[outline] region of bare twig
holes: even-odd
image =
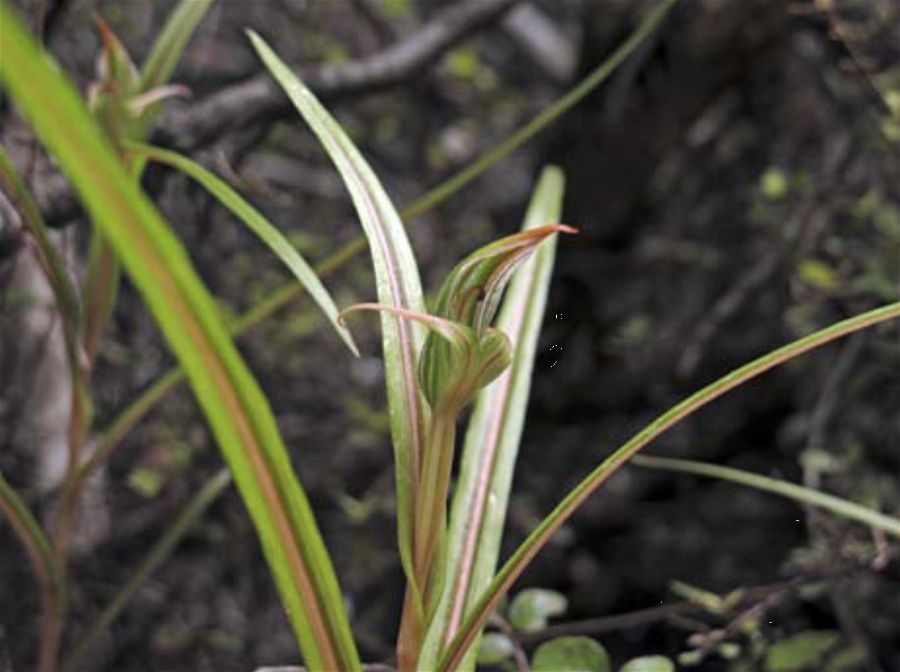
[[[469,0],[451,5],[404,40],[374,55],[338,65],[326,65],[296,68],[302,79],[319,96],[332,99],[339,96],[377,91],[405,82],[434,63],[436,58],[477,31],[486,28],[519,0]],[[278,117],[293,112],[289,100],[268,75],[259,75],[224,89],[191,107],[169,113],[160,127],[159,138],[167,144],[183,149],[195,149],[214,140],[230,130]]]

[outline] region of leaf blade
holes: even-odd
[[[213,4],[215,0],[181,0],[159,34],[141,68],[141,90],[146,91],[165,84],[169,81],[188,43],[193,36],[197,27]]]
[[[167,165],[184,173],[199,183],[227,209],[239,219],[281,260],[328,318],[336,332],[355,356],[359,356],[359,351],[348,329],[338,322],[339,311],[330,294],[311,266],[281,232],[255,208],[222,179],[198,163],[176,152],[140,143],[129,142],[125,145],[127,150],[153,161]]]
[[[37,520],[17,492],[0,472],[0,509],[19,538],[29,557],[44,594],[48,594],[58,589],[59,573],[50,542]]]
[[[56,157],[141,292],[188,377],[250,511],[309,668],[361,670],[334,572],[304,493],[296,479],[266,398],[238,353],[220,319],[216,304],[201,282],[182,247],[146,196],[139,190],[85,108],[73,86],[51,60],[27,34],[5,0],[0,0],[0,37],[4,46],[4,57],[0,63],[0,80],[30,121],[41,140]]]
[[[547,517],[539,524],[506,562],[481,597],[457,635],[444,652],[438,668],[441,672],[456,668],[487,620],[491,611],[534,557],[557,531],[591,494],[642,448],[695,411],[745,382],[802,354],[843,336],[900,317],[900,302],[881,307],[831,325],[770,352],[729,373],[698,391],[659,416],[617,449],[566,495]]]
[[[315,133],[340,172],[351,195],[369,244],[375,271],[378,300],[382,304],[419,313],[425,312],[418,270],[412,250],[400,217],[374,173],[347,135],[310,91],[259,35],[248,30],[251,42],[268,70]],[[412,535],[413,505],[423,443],[422,430],[427,412],[416,384],[416,357],[423,340],[422,331],[396,315],[381,314],[386,379],[396,466],[398,521],[398,533],[401,557],[407,577],[414,583],[412,567]]]
[[[786,481],[739,469],[697,461],[653,456],[635,456],[632,460],[636,466],[682,473],[722,480],[784,497],[796,502],[825,510],[833,514],[883,531],[900,539],[900,519],[879,512],[856,503],[816,489],[799,485]]]

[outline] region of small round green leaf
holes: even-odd
[[[655,656],[644,656],[633,659],[629,661],[621,668],[619,672],[675,672],[676,669],[674,663],[667,657],[653,655]]]
[[[515,628],[528,632],[538,631],[546,627],[548,618],[561,615],[566,611],[568,604],[566,598],[558,592],[544,589],[535,588],[525,590],[517,594],[513,600],[509,612],[509,620]]]
[[[477,658],[477,663],[485,665],[496,665],[501,663],[509,658],[514,654],[515,646],[508,636],[501,633],[493,632],[484,635],[480,640]]]
[[[573,637],[557,638],[541,645],[535,653],[532,662],[532,672],[611,672],[609,657],[604,648],[594,640],[584,637]]]
[[[790,182],[786,173],[780,169],[774,168],[770,168],[763,173],[760,179],[760,188],[765,197],[775,201],[783,199],[787,194],[790,188]]]

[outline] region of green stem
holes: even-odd
[[[415,670],[426,629],[429,607],[434,598],[433,591],[442,582],[433,580],[437,555],[446,532],[447,503],[455,440],[457,413],[435,409],[431,419],[424,452],[422,468],[416,489],[415,522],[413,533],[413,565],[416,582],[423,589],[419,601],[408,587],[402,615],[397,647],[398,666],[401,672]]]
[[[416,523],[414,533],[415,545],[414,564],[419,581],[419,585],[427,587],[430,573],[434,563],[435,555],[446,526],[446,509],[456,430],[456,413],[435,412],[432,417],[431,427],[427,440],[418,490],[420,499],[416,504]]]

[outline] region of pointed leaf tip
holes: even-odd
[[[334,327],[340,337],[354,356],[359,357],[359,351],[349,330],[337,323],[338,309],[333,299],[315,271],[277,227],[222,179],[201,165],[178,153],[141,143],[128,142],[125,146],[128,153],[170,166],[194,179],[202,186],[268,247],[285,265],[306,290]]]

